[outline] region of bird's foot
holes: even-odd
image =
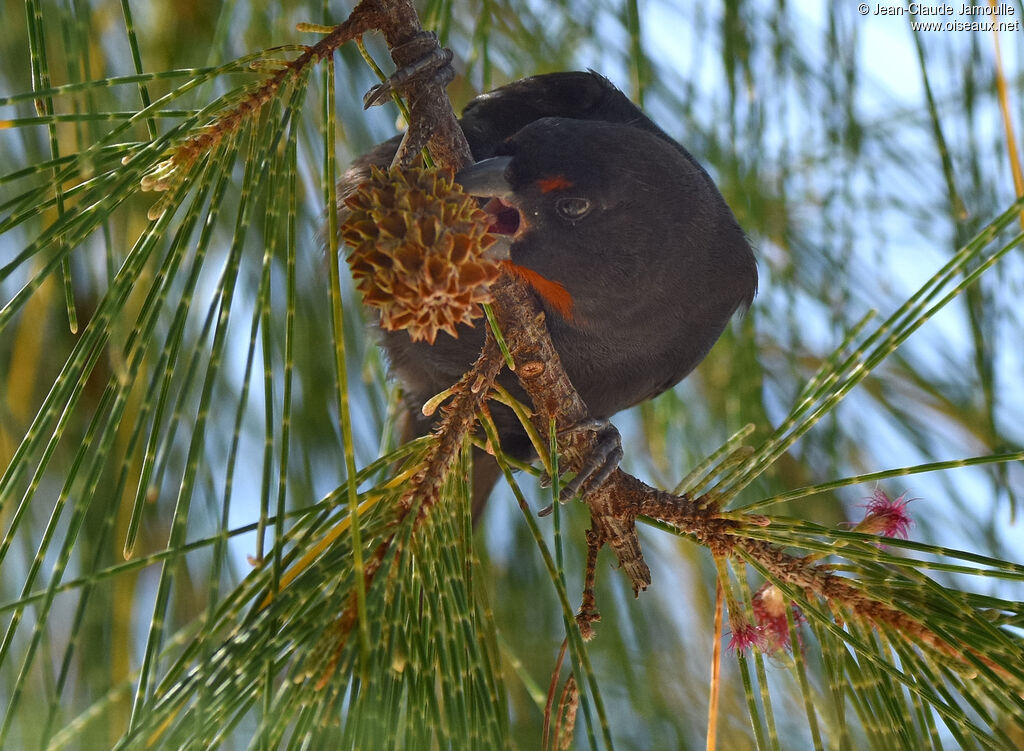
[[[579,470],[573,478],[560,489],[559,502],[564,503],[571,499],[603,484],[619,465],[623,456],[620,433],[608,419],[588,418],[558,432],[558,444],[571,443],[583,434],[595,434],[590,440],[591,444]],[[551,513],[553,507],[549,506],[540,512],[541,517]],[[550,478],[542,478],[542,483],[550,484]]]
[[[455,73],[451,65],[453,54],[450,49],[439,47],[436,32],[422,31],[406,42],[392,49],[392,54],[396,60],[408,60],[412,61],[401,67],[385,81],[373,87],[363,96],[364,109],[382,104],[395,92],[402,93],[425,82],[432,82],[443,89],[454,79]]]

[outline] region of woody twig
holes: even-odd
[[[634,525],[640,515],[671,524],[719,556],[749,557],[778,580],[868,623],[893,628],[948,656],[961,655],[960,651],[893,606],[880,602],[848,580],[834,575],[825,564],[786,553],[777,547],[751,538],[744,529],[769,523],[765,517],[753,516],[743,519],[721,514],[717,503],[662,492],[617,469],[597,488],[589,488],[583,499],[590,509],[592,526],[587,534],[588,564],[582,605],[577,618],[584,637],[592,636],[592,622],[599,618],[593,589],[598,551],[607,544],[613,551],[637,594],[651,584],[650,572],[642,553]],[[515,362],[517,377],[533,403],[536,425],[544,435],[552,418],[560,432],[587,419],[587,408],[570,381],[555,350],[536,299],[521,281],[503,275],[492,288],[495,314]],[[437,166],[458,169],[471,162],[471,155],[443,86],[436,78],[413,78],[398,87],[411,103],[410,131],[399,157],[410,161],[419,145],[426,144]],[[413,493],[432,495],[471,428],[503,361],[490,336],[484,352],[459,386],[438,431],[439,444]],[[397,66],[411,65],[410,55],[436,54],[423,46],[424,34],[410,0],[363,0],[352,14],[368,20],[384,34]],[[597,443],[595,433],[567,431],[559,444],[560,467],[577,472]]]

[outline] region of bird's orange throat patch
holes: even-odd
[[[573,300],[571,295],[561,283],[550,280],[533,270],[513,263],[509,261],[503,261],[502,265],[505,270],[528,284],[556,311],[567,320],[573,320]]]

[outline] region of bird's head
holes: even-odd
[[[529,282],[553,309],[567,319],[584,321],[595,312],[654,287],[672,292],[686,279],[698,289],[713,283],[723,255],[750,253],[740,230],[709,176],[683,149],[655,133],[624,124],[545,117],[526,126],[498,147],[497,155],[466,168],[455,177],[468,193],[486,199],[485,210],[493,216],[490,232],[505,237],[508,253],[507,268]]]

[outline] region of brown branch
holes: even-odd
[[[444,87],[435,81],[427,80],[414,84],[409,96],[410,112],[409,130],[405,140],[421,140],[417,133],[422,133],[432,157],[439,167],[451,167],[457,170],[474,162],[470,149]],[[408,47],[410,43],[424,31],[411,0],[363,0],[353,13],[366,5],[374,8],[377,26],[384,36],[393,60],[400,69],[415,62],[423,54],[421,49]],[[419,150],[404,148],[410,159]]]
[[[840,606],[853,616],[878,627],[888,627],[905,637],[910,637],[944,655],[966,663],[962,645],[951,644],[940,637],[920,621],[893,607],[874,598],[857,585],[856,581],[832,573],[826,565],[810,564],[804,559],[789,554],[766,542],[734,535],[730,551],[734,554],[742,551],[762,566],[773,576],[808,593],[816,596],[833,606]]]
[[[458,456],[465,439],[475,424],[477,415],[484,405],[495,379],[503,364],[501,355],[493,335],[488,331],[484,347],[474,365],[452,389],[452,398],[442,409],[445,417],[435,431],[438,441],[422,463],[422,468],[413,478],[409,489],[400,501],[399,506],[402,516],[410,509],[418,498],[423,499],[418,513],[425,514],[439,497],[442,485]]]
[[[494,309],[515,362],[519,379],[534,404],[539,429],[546,435],[548,421],[554,417],[557,429],[563,430],[587,419],[587,407],[571,384],[544,324],[544,316],[534,297],[520,281],[504,276],[492,288],[495,296]],[[650,585],[650,573],[641,553],[635,530],[635,520],[638,506],[628,500],[636,495],[622,492],[640,481],[617,469],[603,485],[586,494],[585,500],[590,508],[593,526],[588,537],[595,563],[597,550],[606,542],[612,548],[636,592]],[[593,447],[593,434],[582,432],[569,434],[559,446],[560,461],[563,467],[576,471]]]
[[[744,524],[768,524],[767,518],[752,516],[742,522],[721,516],[715,504],[698,504],[690,498],[661,491],[618,469],[599,487],[590,489],[584,499],[591,512],[592,528],[587,532],[588,562],[583,601],[578,618],[583,636],[592,636],[591,623],[599,618],[593,589],[598,551],[608,543],[637,593],[650,585],[651,578],[637,538],[635,521],[639,514],[664,521],[693,536],[715,555],[748,555],[778,579],[843,608],[870,623],[891,627],[951,657],[962,653],[905,613],[877,600],[845,578],[834,575],[827,567],[789,554],[775,546],[743,536]],[[545,435],[552,417],[560,431],[587,419],[587,408],[569,380],[552,342],[536,299],[523,283],[504,274],[492,288],[496,316],[514,359],[519,380],[534,404],[536,425]],[[478,361],[454,389],[455,395],[437,432],[439,441],[402,505],[408,509],[416,496],[423,498],[427,509],[435,498],[503,363],[490,334]],[[443,86],[435,81],[418,80],[403,91],[411,102],[410,131],[405,141],[427,143],[437,166],[464,167],[473,159]],[[407,43],[421,35],[422,29],[411,0],[363,0],[353,13],[381,30],[399,68],[415,61],[407,57]],[[576,472],[595,446],[594,433],[569,431],[559,445],[560,467]]]
[[[444,409],[445,417],[435,433],[439,440],[423,462],[423,468],[416,476],[399,504],[400,514],[406,513],[418,498],[422,499],[421,514],[429,509],[439,496],[441,486],[457,457],[465,439],[473,428],[477,414],[483,406],[503,361],[493,338],[489,332],[484,347],[476,363],[453,388],[453,397]],[[427,143],[437,166],[458,169],[472,163],[471,152],[443,86],[432,80],[411,80],[409,89],[404,91],[410,103],[410,124],[398,155],[414,156],[418,149],[408,147],[408,141]],[[421,36],[423,31],[417,14],[410,0],[363,0],[352,13],[367,16],[384,36],[395,63],[400,69],[415,62],[424,53],[421,45],[410,51],[409,43]]]
[[[495,314],[517,365],[517,373],[535,408],[537,423],[546,434],[548,421],[553,418],[560,431],[587,419],[587,407],[573,387],[554,348],[536,300],[523,283],[505,275],[493,286]],[[644,560],[635,531],[635,520],[645,491],[658,492],[625,473],[616,470],[602,486],[589,492],[585,499],[591,511],[592,527],[588,535],[592,563],[596,564],[597,551],[606,543],[612,548],[637,593],[650,584],[650,572]],[[404,92],[411,102],[410,131],[428,128],[430,152],[438,166],[463,167],[472,160],[466,141],[444,89],[433,81],[414,80]],[[385,37],[395,63],[400,67],[414,62],[402,56],[403,47],[423,32],[410,0],[363,0],[354,12],[369,13]],[[449,417],[437,432],[447,448],[437,450],[442,454],[455,450],[471,428],[470,408],[474,414],[484,395],[479,392],[452,405]],[[592,433],[570,433],[559,446],[562,467],[576,472],[595,445]],[[474,367],[468,379],[480,385],[481,377],[488,390],[497,372],[485,353]],[[592,586],[594,571],[590,569],[585,597],[583,624],[596,619]],[[432,468],[423,476],[437,483],[439,470],[449,461],[436,454],[427,462]],[[689,505],[689,499],[671,497],[679,504]],[[411,137],[416,142],[423,135]],[[415,54],[424,55],[421,47]]]

